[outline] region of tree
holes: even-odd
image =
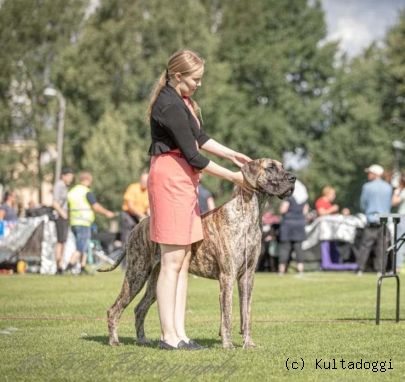
[[[28,2],[23,0],[6,0],[1,3],[0,10],[0,44],[3,50],[0,60],[2,71],[0,77],[0,110],[1,140],[6,143],[21,139],[29,139],[33,141],[37,152],[37,186],[41,183],[43,176],[43,170],[41,161],[50,143],[56,141],[56,132],[53,128],[54,120],[50,116],[56,113],[53,106],[48,106],[43,96],[43,90],[52,80],[52,65],[65,45],[71,44],[71,38],[77,33],[83,19],[85,0],[75,0],[68,2],[61,0],[33,1]]]
[[[331,185],[337,189],[338,202],[342,205],[350,207],[354,212],[359,210],[359,198],[362,184],[366,181],[364,169],[373,163],[380,163],[388,169],[391,164],[390,135],[385,126],[381,113],[382,98],[381,93],[381,75],[384,71],[382,51],[372,45],[364,54],[356,58],[351,62],[346,62],[336,71],[337,75],[330,87],[328,101],[325,105],[328,112],[328,127],[321,139],[311,143],[311,165],[304,175],[307,183],[311,184],[311,196],[313,201],[319,195],[323,186]]]
[[[162,7],[161,2],[156,0],[135,2],[126,0],[114,0],[102,4],[88,21],[77,43],[67,48],[57,64],[57,85],[69,99],[67,133],[68,160],[77,164],[79,168],[84,167],[87,146],[82,143],[91,140],[94,132],[94,127],[108,110],[118,114],[121,122],[127,126],[127,139],[130,144],[125,146],[125,155],[130,156],[132,149],[142,153],[139,160],[143,164],[148,161],[147,151],[150,143],[149,125],[146,116],[149,94],[155,82],[164,70],[169,56],[178,49],[188,47],[200,53],[207,61],[206,74],[204,78],[204,90],[197,93],[197,100],[202,105],[204,121],[209,133],[216,138],[218,124],[223,123],[222,112],[218,112],[218,100],[225,98],[229,100],[234,92],[228,90],[225,80],[230,76],[229,67],[225,64],[217,62],[216,57],[218,42],[217,37],[211,34],[206,10],[199,2],[174,0],[169,7]],[[107,175],[117,180],[111,182],[121,185],[117,172],[112,171]],[[112,124],[111,131],[116,128]]]
[[[384,93],[382,106],[383,118],[386,123],[385,127],[390,131],[392,140],[399,140],[405,143],[405,8],[399,14],[398,23],[388,32],[385,40],[386,44],[385,52],[387,57],[385,69],[381,77],[382,82],[381,87]],[[401,162],[404,166],[405,162]]]
[[[340,204],[351,207],[354,212],[359,210],[359,197],[362,185],[366,180],[364,168],[373,163],[381,163],[389,173],[393,168],[394,157],[392,143],[395,139],[405,141],[405,120],[404,108],[405,90],[404,81],[405,67],[404,62],[405,12],[401,11],[398,23],[387,34],[385,47],[380,48],[373,44],[361,55],[350,62],[343,62],[330,88],[329,99],[325,105],[329,115],[329,126],[322,139],[312,144],[312,165],[304,175],[309,183],[313,186],[311,194],[313,198],[319,193],[321,188],[327,183],[336,187]]]
[[[83,168],[91,172],[94,179],[94,189],[97,196],[100,200],[114,210],[120,210],[122,203],[123,190],[131,183],[140,177],[143,165],[141,160],[142,154],[139,148],[133,144],[137,139],[133,136],[128,141],[128,126],[122,121],[118,112],[111,111],[107,111],[102,117],[94,129],[91,137],[84,145],[84,149]]]
[[[328,79],[334,74],[333,63],[333,55],[336,50],[335,44],[327,44],[320,47],[319,42],[327,35],[321,7],[319,1],[311,5],[306,0],[291,2],[238,0],[224,2],[223,21],[219,29],[221,36],[221,58],[230,63],[233,72],[232,83],[247,96],[249,111],[249,127],[255,131],[256,156],[268,153],[281,159],[283,151],[293,150],[298,146],[306,147],[308,140],[316,139],[323,128],[324,115],[321,108]]]

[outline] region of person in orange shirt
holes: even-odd
[[[125,243],[131,231],[136,224],[145,217],[149,215],[149,204],[147,186],[148,176],[148,172],[142,172],[139,182],[133,183],[128,186],[124,194],[122,210],[122,220],[121,241]]]

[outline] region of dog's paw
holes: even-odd
[[[111,346],[116,346],[114,347],[119,346],[121,345],[119,341],[111,340],[109,342],[110,347]]]
[[[243,346],[244,349],[248,349],[255,348],[257,347],[253,341],[249,340],[250,341],[245,342]]]
[[[232,342],[225,342],[223,343],[223,347],[224,349],[228,349],[230,350],[235,349],[235,347]]]

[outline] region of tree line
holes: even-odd
[[[112,209],[120,209],[123,192],[128,184],[137,179],[142,169],[148,166],[149,127],[146,112],[150,91],[174,51],[186,47],[198,51],[207,63],[202,87],[195,96],[201,106],[205,130],[215,139],[254,158],[269,157],[282,160],[286,153],[297,153],[308,165],[295,171],[309,189],[312,201],[326,184],[336,187],[339,203],[357,211],[361,185],[365,181],[364,168],[374,162],[392,170],[394,163],[392,141],[405,139],[405,11],[399,14],[397,23],[387,33],[382,45],[373,44],[352,60],[338,53],[338,42],[326,42],[326,23],[320,1],[294,0],[170,0],[115,0],[92,2],[85,0],[3,0],[0,4],[0,44],[3,48],[0,57],[0,139],[3,148],[19,139],[33,143],[21,150],[4,149],[0,158],[0,183],[13,186],[36,184],[53,172],[55,162],[43,160],[50,146],[55,146],[58,104],[44,95],[44,89],[51,84],[62,92],[67,101],[63,158],[64,165],[91,171],[95,177],[94,188],[100,200]],[[204,181],[220,200],[228,197],[232,184],[207,176]],[[38,173],[32,173],[32,160],[37,162]],[[14,177],[18,165],[20,177]],[[92,12],[90,4],[98,5]],[[33,147],[39,155],[32,156]]]

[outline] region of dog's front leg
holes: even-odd
[[[256,346],[251,338],[251,301],[254,279],[254,270],[251,269],[246,272],[240,277],[238,281],[239,299],[240,312],[241,322],[240,321],[241,329],[241,334],[243,334],[244,344],[244,348],[251,348]]]
[[[221,332],[223,348],[230,349],[234,347],[232,343],[231,336],[232,312],[233,281],[234,279],[233,277],[226,275],[220,275],[219,279],[220,285],[220,296],[221,318]]]

